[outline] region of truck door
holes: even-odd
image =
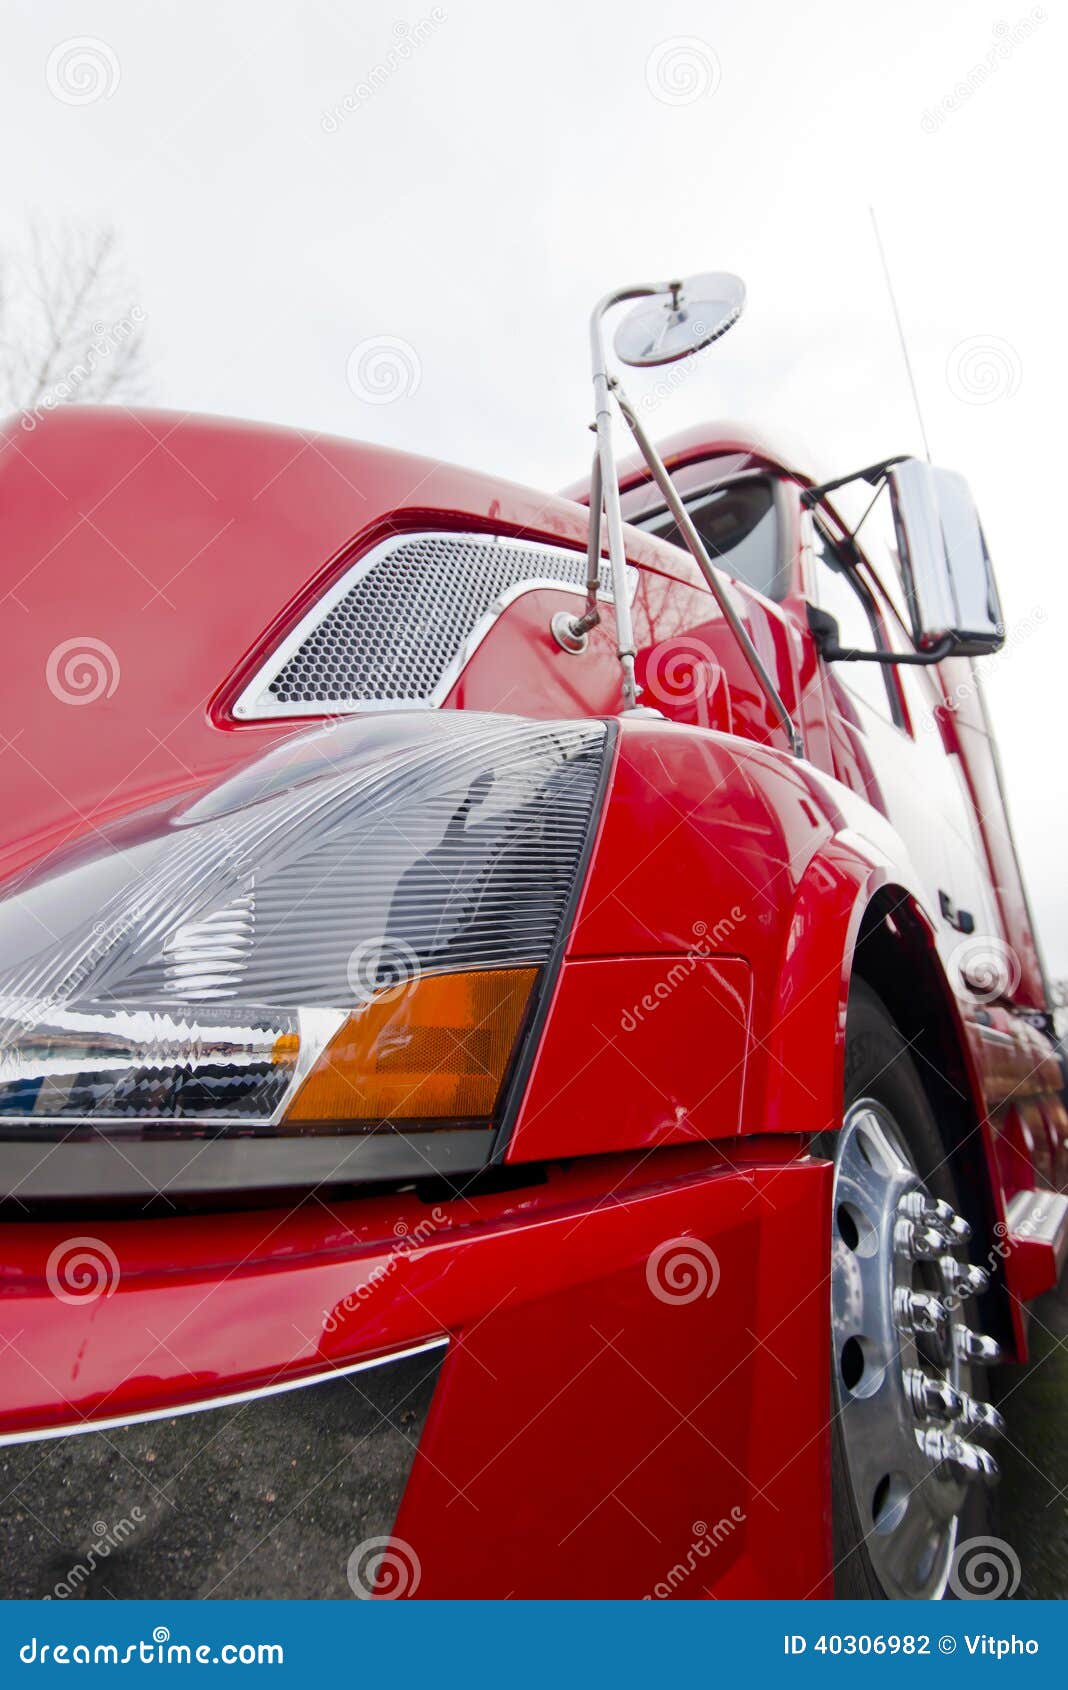
[[[959,990],[965,943],[1005,943],[975,815],[958,757],[947,749],[938,714],[941,694],[932,670],[863,662],[827,662],[817,659],[830,740],[832,772],[886,815],[905,843],[938,924],[938,946],[953,985]],[[832,517],[819,512],[803,520],[802,576],[808,600],[837,619],[842,646],[860,650],[904,650],[908,643],[876,578],[857,548],[838,534]]]

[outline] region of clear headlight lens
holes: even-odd
[[[188,806],[134,817],[109,838],[0,903],[0,1138],[175,1137],[221,1133],[277,1135],[387,1131],[402,1124],[492,1123],[539,977],[560,937],[593,819],[608,733],[603,722],[544,723],[458,712],[349,720],[285,742]]]
[[[49,1121],[168,1119],[271,1119],[291,1083],[300,1046],[299,1019],[246,1010],[213,1014],[194,1004],[126,1010],[97,1007],[69,1010],[33,1000],[0,1001],[6,1047],[0,1057],[0,1126],[15,1118],[38,1123]],[[26,1030],[19,1032],[11,1024],[21,1019]]]

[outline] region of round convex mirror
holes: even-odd
[[[746,298],[743,280],[729,273],[707,273],[693,276],[675,285],[671,293],[643,298],[621,322],[614,338],[615,355],[625,364],[641,367],[654,366],[676,361],[696,353],[723,335],[739,319]]]

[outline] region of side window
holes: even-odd
[[[886,649],[886,644],[873,601],[865,584],[814,522],[811,527],[812,582],[811,586],[816,606],[836,618],[841,646],[858,650]],[[900,702],[889,668],[875,663],[841,662],[831,665],[834,680],[861,699],[881,716],[900,726],[902,722]]]
[[[772,599],[781,598],[785,589],[779,520],[772,482],[763,476],[748,476],[685,496],[685,505],[714,563],[730,576]],[[636,525],[675,545],[686,546],[669,512],[662,508],[636,520]]]

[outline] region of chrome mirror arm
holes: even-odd
[[[566,612],[559,612],[552,619],[552,630],[559,644],[566,650],[575,654],[586,649],[588,632],[601,621],[597,601],[600,584],[600,547],[602,504],[602,486],[599,451],[595,451],[590,478],[589,506],[590,514],[588,531],[586,600],[583,612],[578,618],[573,618]]]
[[[600,552],[602,513],[607,532],[617,635],[617,653],[623,672],[623,703],[625,711],[640,709],[634,669],[636,655],[626,576],[626,565],[618,477],[614,454],[611,407],[612,378],[608,374],[602,326],[607,311],[629,300],[669,293],[677,302],[682,283],[676,282],[631,285],[608,293],[597,303],[590,317],[591,364],[594,390],[596,447],[591,478],[586,602],[582,615],[574,619],[562,611],[552,618],[552,633],[563,649],[575,653],[585,649],[587,632],[601,621],[597,600],[600,582]]]
[[[623,710],[630,711],[639,708],[635,669],[636,654],[626,576],[626,565],[619,485],[612,438],[611,383],[608,373],[602,326],[605,314],[615,306],[629,300],[662,293],[677,294],[679,284],[641,284],[620,289],[605,295],[594,308],[590,321],[590,337],[597,445],[597,471],[607,531],[617,637],[617,653],[623,672]],[[593,518],[593,492],[591,488],[591,525]],[[600,518],[598,511],[598,555]]]
[[[613,395],[690,551],[698,565],[773,712],[783,726],[794,756],[804,756],[804,740],[742,623],[657,450],[642,427],[618,381],[608,373],[602,321],[609,310],[626,301],[661,295],[671,295],[670,314],[679,312],[685,285],[680,279],[669,282],[631,285],[606,294],[594,308],[589,323],[595,406],[596,449],[590,487],[586,606],[579,618],[560,611],[552,619],[552,633],[563,650],[576,653],[586,649],[588,631],[600,622],[598,603],[602,514],[607,531],[624,711],[640,710],[635,672],[636,653],[627,581],[620,492],[612,435],[611,402]],[[728,285],[728,305],[713,305],[710,320],[687,323],[685,343],[665,341],[666,329],[657,336],[652,348],[644,347],[623,359],[636,364],[663,362],[690,355],[731,326],[741,309],[745,290],[736,277],[704,277],[697,280]]]

